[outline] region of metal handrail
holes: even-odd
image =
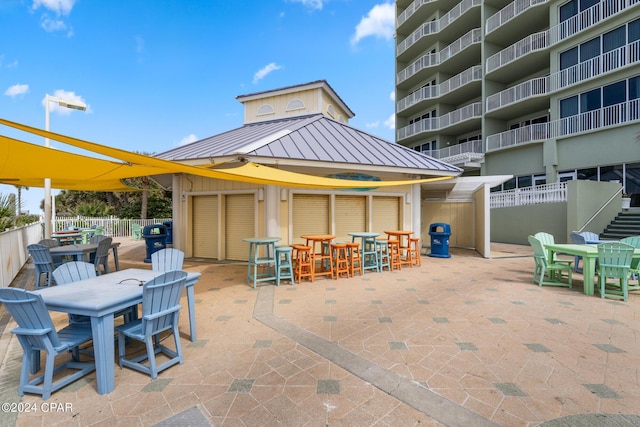
[[[623,189],[619,188],[594,214],[590,217],[584,225],[577,230],[577,233],[583,232],[586,227],[612,202],[617,195],[621,193]]]

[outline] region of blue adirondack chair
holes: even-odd
[[[173,248],[164,248],[152,253],[151,258],[153,271],[164,272],[178,270],[182,270],[184,256],[184,252]]]
[[[169,271],[158,276],[143,285],[142,317],[138,319],[115,328],[118,334],[119,367],[125,366],[150,375],[153,379],[157,378],[159,372],[179,363],[183,364],[183,357],[178,328],[178,320],[181,307],[179,301],[186,281],[187,273],[183,271]],[[125,337],[145,343],[146,352],[133,358],[125,358]],[[160,343],[159,333],[170,330],[174,338],[175,351]],[[162,353],[170,359],[158,366],[155,355],[158,353]],[[144,364],[145,359],[149,364]]]
[[[22,365],[18,392],[21,397],[26,393],[40,394],[44,400],[48,399],[53,392],[77,380],[95,370],[95,363],[79,362],[78,346],[92,339],[91,326],[70,325],[57,332],[42,297],[38,294],[15,288],[0,288],[0,301],[14,318],[19,326],[11,331],[17,336],[23,349]],[[39,351],[46,351],[46,360],[44,372],[30,380],[29,373],[39,371]],[[72,349],[73,359],[55,367],[55,357],[66,353]],[[53,375],[64,369],[74,369],[74,373],[53,381]]]

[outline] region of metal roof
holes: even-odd
[[[285,118],[263,122],[247,124],[241,127],[157,154],[156,157],[174,161],[193,161],[204,159],[209,163],[215,163],[219,160],[227,160],[231,157],[256,157],[264,159],[296,160],[302,162],[325,162],[376,167],[399,168],[398,172],[409,169],[425,174],[432,173],[458,175],[463,170],[454,166],[398,144],[383,139],[331,119],[321,114],[315,114],[303,117]]]

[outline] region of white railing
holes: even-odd
[[[498,192],[494,192],[490,194],[490,208],[499,208],[520,206],[547,203],[567,202],[567,187],[566,182],[561,182],[528,187],[502,191]]]
[[[486,152],[507,148],[517,145],[532,142],[541,142],[547,139],[557,138],[614,126],[626,123],[640,122],[640,99],[633,100],[557,120],[547,123],[535,124],[488,136]]]
[[[397,27],[399,27],[423,5],[428,3],[432,3],[439,0],[416,0],[410,4],[397,18]]]
[[[0,287],[8,287],[18,274],[28,259],[28,255],[27,246],[41,240],[43,235],[43,228],[42,224],[38,222],[18,228],[10,229],[0,232],[0,259],[2,260],[0,267]]]
[[[523,56],[536,51],[546,49],[568,38],[581,32],[602,21],[620,14],[640,3],[640,0],[609,0],[601,2],[563,22],[543,32],[533,34],[525,38],[495,54],[487,59],[486,72],[489,73],[514,61]]]
[[[517,16],[525,12],[531,8],[540,4],[549,3],[550,0],[516,0],[506,6],[498,12],[487,19],[485,33],[488,34],[511,20]]]
[[[487,112],[493,111],[535,96],[544,96],[595,77],[637,64],[640,60],[640,40],[605,53],[548,76],[535,78],[522,83],[487,97]]]
[[[482,77],[482,66],[474,66],[453,77],[438,85],[424,87],[414,92],[408,96],[398,101],[397,106],[397,111],[400,112],[424,100],[439,98],[474,81],[481,81]]]
[[[412,63],[412,64],[398,72],[396,78],[397,84],[401,83],[422,70],[440,64],[459,53],[468,47],[474,44],[480,43],[482,35],[482,30],[477,28],[470,31],[440,51],[432,54],[428,54],[424,55]]]
[[[437,33],[453,22],[473,7],[479,6],[482,4],[482,0],[463,0],[446,13],[439,19],[425,23],[416,30],[397,45],[396,50],[396,56],[400,55],[410,47],[419,41],[423,37],[428,35]]]
[[[171,220],[171,218],[166,218],[142,219],[138,218],[134,219],[122,219],[114,216],[104,217],[91,217],[78,216],[74,217],[56,217],[53,230],[58,231],[68,229],[72,227],[81,228],[90,228],[93,226],[100,226],[104,227],[104,234],[113,237],[124,237],[133,235],[131,229],[132,224],[138,224],[143,227],[148,225],[157,224],[162,224]]]
[[[481,118],[482,116],[482,102],[477,102],[466,106],[439,117],[424,119],[412,124],[399,129],[397,132],[397,141],[425,131],[433,131],[443,129],[445,128],[467,120]]]
[[[427,154],[433,157],[442,160],[452,158],[457,158],[461,156],[465,156],[470,155],[473,157],[478,157],[473,155],[478,154],[483,155],[483,145],[482,140],[473,140],[441,149],[431,151]]]

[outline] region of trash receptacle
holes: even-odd
[[[163,224],[167,229],[167,237],[166,241],[167,245],[171,244],[172,245],[173,244],[172,239],[172,221],[167,221],[163,222]]]
[[[429,255],[431,257],[448,258],[452,256],[449,253],[449,238],[451,233],[449,224],[441,223],[432,223],[430,227],[429,235],[431,236],[431,251]]]
[[[154,224],[143,227],[142,237],[145,239],[146,249],[146,257],[143,262],[151,263],[151,255],[155,252],[162,249],[166,248],[167,242],[167,230],[166,226],[159,224]]]

